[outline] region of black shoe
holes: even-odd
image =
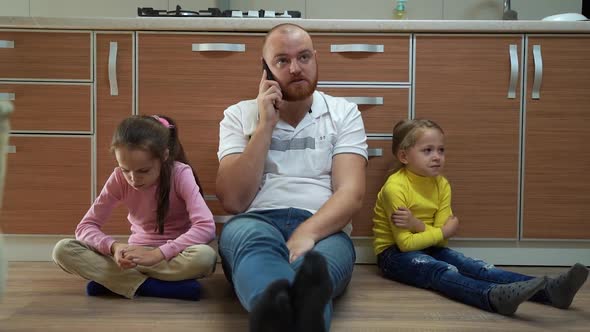
[[[289,293],[289,281],[285,279],[281,279],[272,283],[267,287],[250,313],[249,317],[250,323],[250,332],[293,332],[293,312],[291,304],[291,299]]]
[[[324,311],[332,296],[332,285],[325,258],[321,254],[311,251],[305,255],[301,266],[295,277],[291,290],[291,295],[295,318],[295,332],[325,332]]]

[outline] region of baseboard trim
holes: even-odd
[[[590,243],[584,242],[550,241],[520,241],[462,240],[450,241],[449,246],[471,257],[476,257],[496,265],[548,266],[570,266],[577,262],[590,266]],[[4,256],[9,261],[51,261],[51,253],[55,244],[60,240],[72,236],[64,235],[20,235],[4,234]],[[357,264],[375,264],[375,258],[372,250],[372,238],[353,238],[357,254]],[[114,237],[122,241],[126,241],[126,236]],[[216,242],[211,245],[217,247]]]

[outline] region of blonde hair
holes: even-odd
[[[411,120],[407,119],[398,122],[393,128],[392,145],[392,153],[395,159],[394,166],[390,173],[391,175],[405,166],[398,158],[398,151],[408,149],[414,146],[420,137],[424,129],[437,129],[444,135],[444,131],[438,124],[431,120],[423,119],[417,119]]]

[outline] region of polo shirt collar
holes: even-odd
[[[313,94],[313,99],[311,107],[311,111],[310,115],[315,118],[318,118],[324,114],[329,111],[328,110],[326,104],[325,98],[322,93],[316,90]]]

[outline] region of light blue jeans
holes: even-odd
[[[533,279],[533,277],[500,269],[484,261],[468,257],[457,251],[444,247],[431,247],[421,250],[406,252],[401,252],[394,244],[378,255],[378,265],[384,277],[417,287],[435,290],[450,298],[488,311],[495,312],[490,303],[489,298],[489,291],[498,284],[505,284]],[[549,300],[545,291],[541,289],[529,300],[533,301],[547,303]]]
[[[251,311],[259,297],[270,283],[279,279],[286,279],[292,282],[296,273],[302,262],[302,257],[289,264],[289,251],[286,245],[287,241],[297,227],[312,215],[309,211],[293,208],[283,209],[256,211],[238,215],[231,219],[224,227],[219,240],[219,250],[222,261],[222,266],[226,276],[233,285],[240,302],[247,311]],[[343,232],[338,232],[317,242],[313,250],[323,255],[326,260],[333,288],[332,299],[342,294],[351,279],[356,256],[353,244],[348,235]],[[324,318],[327,332],[329,330],[332,313],[332,301],[325,307]]]

